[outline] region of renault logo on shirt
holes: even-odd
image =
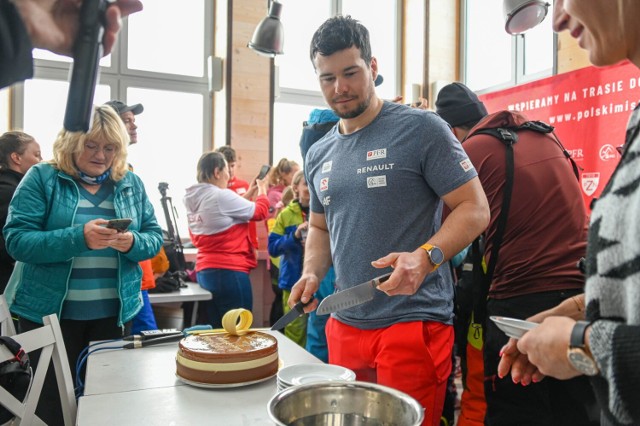
[[[381,164],[376,164],[359,168],[356,169],[356,173],[359,174],[363,174],[373,172],[382,171],[393,170],[394,168],[395,163],[386,163]]]
[[[368,151],[366,155],[366,159],[367,161],[379,159],[388,157],[387,156],[387,152],[386,148],[382,149],[378,149],[370,151]]]

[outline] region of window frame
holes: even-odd
[[[317,86],[317,90],[305,90],[286,87],[280,84],[279,77],[278,66],[274,66],[275,70],[274,75],[274,103],[284,103],[298,105],[308,105],[317,106],[317,108],[328,108],[319,86]],[[402,83],[402,24],[403,0],[394,0],[396,13],[394,25],[396,30],[395,70],[396,75],[394,93],[401,93]],[[331,17],[335,16],[342,12],[342,0],[329,0]],[[276,120],[274,116],[272,120],[272,136],[270,146],[270,155],[273,155],[275,145],[276,141],[272,139]],[[275,161],[279,160],[274,158]]]
[[[474,91],[480,94],[494,92],[551,76],[557,75],[558,71],[558,35],[554,31],[552,46],[552,68],[531,74],[524,74],[525,60],[525,42],[526,34],[515,35],[511,37],[511,65],[510,80],[496,85],[479,89]],[[468,35],[467,26],[468,21],[467,2],[476,0],[460,0],[460,45],[459,49],[460,53],[460,68],[459,72],[461,81],[467,83],[468,68],[466,40]],[[552,5],[550,5],[545,19],[549,20],[552,19]]]
[[[201,94],[203,98],[202,118],[204,127],[202,145],[203,152],[213,147],[213,98],[210,88],[208,62],[207,58],[211,55],[214,43],[214,6],[212,1],[204,0],[204,35],[203,68],[201,77],[147,71],[143,70],[129,69],[127,64],[129,29],[128,19],[123,19],[120,33],[111,55],[111,65],[107,67],[101,66],[99,73],[99,84],[108,85],[111,89],[111,99],[118,99],[127,103],[137,100],[126,100],[127,88],[134,87]],[[71,63],[45,59],[34,58],[34,79],[44,79],[60,81],[68,81]],[[23,128],[25,105],[24,82],[13,85],[11,100],[11,111],[10,124],[11,128]]]

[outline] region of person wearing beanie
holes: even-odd
[[[583,293],[584,279],[576,264],[586,253],[587,215],[580,186],[571,164],[552,135],[528,130],[519,130],[517,142],[513,145],[514,172],[511,202],[486,305],[486,317],[503,316],[540,322],[548,314],[543,312]],[[482,424],[496,425],[529,424],[563,424],[598,425],[598,419],[592,417],[589,408],[596,405],[593,392],[585,376],[564,382],[551,378],[533,381],[530,374],[523,376],[498,373],[501,351],[510,339],[491,321],[485,321],[483,353],[484,359],[484,392],[487,406],[485,419],[467,416],[466,403],[479,395],[463,395],[459,425]],[[506,175],[506,145],[493,135],[480,133],[483,129],[517,127],[528,121],[527,117],[516,111],[500,111],[490,114],[474,92],[457,81],[442,88],[435,103],[437,113],[448,123],[475,167],[488,199],[491,211],[490,223],[483,235],[485,243],[484,260],[489,264],[502,206]]]
[[[469,129],[488,114],[484,105],[479,99],[477,95],[462,83],[455,82],[443,87],[439,93],[436,102],[436,112],[453,128],[460,127]]]
[[[325,326],[329,363],[352,369],[358,379],[389,386],[411,395],[425,408],[424,425],[439,426],[451,364],[453,337],[453,280],[447,260],[468,245],[488,224],[489,208],[474,168],[444,121],[434,113],[383,100],[376,95],[375,82],[378,76],[378,63],[372,52],[368,30],[351,16],[336,16],[325,21],[312,36],[310,56],[324,99],[339,119],[324,137],[310,147],[305,159],[305,177],[310,193],[309,229],[300,279],[292,286],[288,306],[303,301],[307,313],[317,308],[319,302],[314,296],[332,264],[336,275],[336,289],[344,290],[387,273],[390,277],[378,287],[371,301],[332,313]],[[442,222],[442,209],[445,204],[454,211]]]

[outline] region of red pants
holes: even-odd
[[[438,426],[442,412],[448,376],[451,372],[451,354],[454,338],[452,326],[434,322],[409,322],[395,324],[387,328],[363,330],[344,324],[331,317],[325,327],[329,352],[329,363],[343,366],[354,371],[358,380],[376,383],[399,390],[415,398],[425,409],[424,425]]]
[[[484,369],[482,349],[477,349],[470,344],[467,344],[466,351],[466,358],[467,370],[465,384],[461,398],[461,409],[457,424],[459,426],[483,426],[486,412],[486,402],[484,394]]]

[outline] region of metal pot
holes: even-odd
[[[351,381],[330,381],[290,387],[275,395],[268,403],[269,415],[276,425],[285,426],[312,426],[331,425],[354,426],[417,426],[421,424],[424,416],[424,409],[415,399],[406,394],[385,386],[365,382]]]

